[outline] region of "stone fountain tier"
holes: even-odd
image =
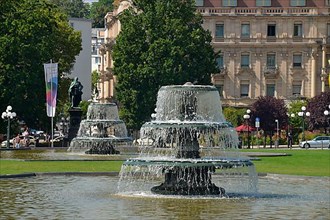
[[[217,89],[213,86],[199,85],[193,85],[188,83],[184,85],[163,86],[160,89],[157,97],[155,121],[162,121],[166,122],[171,121],[185,121],[183,122],[192,121],[217,122],[226,122],[223,115],[222,110],[219,93]]]
[[[119,119],[117,106],[113,103],[91,103],[88,107],[87,115],[86,119],[81,121],[80,125],[79,130],[76,137],[71,141],[68,151],[73,152],[92,154],[117,154],[120,152],[115,148],[118,146],[130,146],[132,142],[132,138],[127,136],[127,130],[124,122]]]
[[[105,155],[114,154],[119,154],[120,152],[116,148],[124,147],[126,146],[130,146],[132,142],[132,138],[128,137],[106,137],[102,138],[84,137],[76,137],[71,141],[70,146],[68,150],[70,152],[76,153],[97,154],[107,154]]]
[[[233,158],[203,159],[192,159],[160,158],[157,157],[142,159],[140,158],[130,159],[125,162],[122,169],[132,170],[136,167],[140,167],[139,170],[149,166],[161,168],[163,173],[165,173],[164,182],[157,186],[152,187],[151,191],[156,194],[167,195],[216,195],[225,196],[225,188],[219,187],[212,183],[212,178],[211,174],[215,172],[216,169],[229,169],[243,167],[253,166],[253,164],[250,160]],[[150,171],[159,172],[152,169],[146,169]]]
[[[231,124],[227,122],[188,121],[168,121],[164,122],[158,121],[152,121],[144,124],[141,129],[141,138],[144,144],[140,146],[141,156],[151,155],[159,155],[171,157],[175,156],[179,158],[192,158],[209,157],[230,156],[238,154],[238,137],[236,132]]]

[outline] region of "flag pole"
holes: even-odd
[[[54,132],[53,125],[53,117],[54,119],[53,112],[53,107],[51,107],[51,145],[52,149],[54,147],[53,144],[54,144],[53,141]],[[52,80],[53,82],[53,77],[51,77],[51,101],[53,101],[53,90],[52,88],[53,84]],[[53,65],[52,65],[51,66],[51,73],[53,73]],[[52,58],[50,61],[51,64],[52,64]]]

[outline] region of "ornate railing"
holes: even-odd
[[[197,10],[199,12],[203,15],[205,16],[210,15],[244,15],[248,14],[255,15],[291,15],[328,15],[330,14],[329,7],[320,8],[308,7],[269,7],[265,8],[253,7],[239,7],[227,8],[221,7],[223,8],[207,7],[198,7]]]

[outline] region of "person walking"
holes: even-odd
[[[18,133],[17,135],[14,139],[14,143],[13,143],[16,149],[17,147],[17,149],[20,148],[20,140],[21,142],[20,136]]]
[[[291,133],[288,133],[287,140],[288,148],[292,149],[292,137]]]

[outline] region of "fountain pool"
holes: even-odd
[[[147,191],[142,195],[118,194],[117,187],[118,177],[112,176],[70,176],[41,176],[25,178],[0,179],[0,219],[124,219],[241,219],[330,219],[329,207],[330,203],[330,178],[286,176],[272,175],[259,177],[258,188],[258,193],[246,194],[237,194],[229,198],[220,198],[216,196],[172,196],[156,195]],[[226,181],[222,180],[222,186],[226,188],[227,193],[235,192],[235,188],[228,187]],[[212,179],[216,180],[219,176],[215,175]]]

